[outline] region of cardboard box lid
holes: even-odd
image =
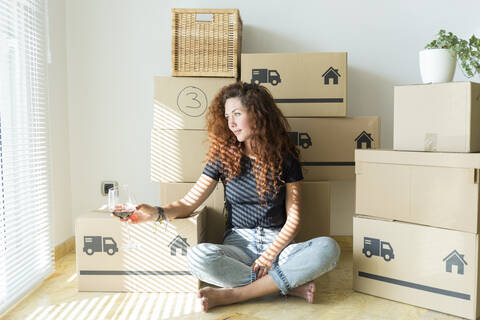
[[[440,88],[445,87],[466,87],[470,88],[473,86],[480,86],[480,83],[473,82],[469,81],[465,81],[463,82],[455,82],[437,83],[417,84],[398,85],[394,86],[394,89],[401,88],[424,87]]]
[[[365,162],[391,164],[410,165],[447,167],[460,168],[468,168],[475,169],[480,168],[480,153],[452,153],[430,152],[415,152],[403,151],[381,150],[371,150],[357,149],[355,152],[355,162]]]

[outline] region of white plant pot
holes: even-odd
[[[419,52],[419,61],[420,71],[423,83],[432,83],[449,82],[453,80],[454,75],[456,67],[456,55],[454,51],[449,49],[427,49]]]

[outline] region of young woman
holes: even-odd
[[[338,244],[330,237],[321,237],[300,243],[292,243],[299,229],[301,218],[301,181],[303,177],[296,150],[288,135],[288,124],[266,87],[239,82],[222,88],[210,105],[207,116],[210,147],[207,156],[207,164],[195,186],[180,200],[162,207],[155,207],[144,204],[138,206],[135,212],[137,219],[131,223],[156,220],[164,218],[171,219],[188,216],[206,200],[220,179],[224,183],[226,194],[227,228],[223,244],[201,243],[190,249],[188,256],[188,262],[191,273],[203,281],[222,288],[205,287],[199,291],[204,312],[217,305],[230,304],[277,292],[302,297],[309,303],[313,303],[315,292],[314,279],[334,268],[338,262],[340,251]],[[315,214],[315,212],[306,212],[302,214]]]

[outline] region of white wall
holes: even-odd
[[[348,51],[348,115],[380,115],[382,123],[381,138],[384,149],[392,146],[393,86],[397,84],[420,83],[417,54],[441,27],[465,37],[480,33],[478,21],[479,1],[465,1],[459,2],[443,0],[413,1],[262,1],[254,0],[232,1],[225,0],[207,1],[109,0],[68,0],[66,6],[69,125],[70,138],[72,209],[74,218],[104,202],[99,192],[101,179],[114,179],[130,185],[139,201],[156,203],[158,196],[158,186],[150,181],[150,146],[149,137],[152,121],[153,75],[170,75],[171,55],[171,7],[239,7],[244,24],[243,41],[244,52],[295,52]],[[465,80],[458,69],[455,80]]]
[[[51,170],[52,194],[51,201],[52,223],[53,234],[52,238],[54,247],[58,245],[73,235],[72,213],[71,206],[70,156],[68,122],[67,89],[66,33],[65,14],[65,0],[49,0],[48,5],[50,48],[51,63],[48,66],[49,90],[49,122]]]

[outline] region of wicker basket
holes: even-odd
[[[238,9],[183,9],[173,8],[172,13],[172,76],[216,77],[231,77],[238,78],[240,74],[240,64],[242,23]]]

